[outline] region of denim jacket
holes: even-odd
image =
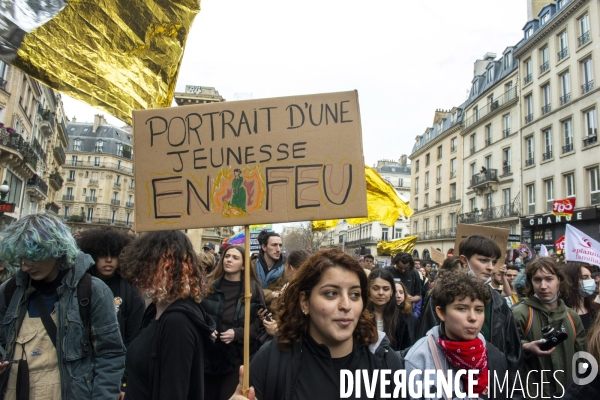
[[[94,261],[91,256],[80,252],[76,258],[75,262],[63,279],[61,286],[57,289],[59,300],[55,307],[57,314],[57,338],[56,349],[61,379],[61,391],[63,399],[117,399],[119,395],[120,380],[123,375],[125,365],[125,348],[122,341],[117,320],[112,292],[99,278],[92,277],[91,313],[91,340],[92,348],[85,357],[83,353],[84,331],[77,299],[77,284]],[[16,276],[16,289],[9,305],[5,304],[4,292],[6,283],[0,286],[0,351],[5,358],[13,358],[15,341],[26,313],[28,300],[35,289],[31,285],[29,275],[19,270]],[[0,393],[4,393],[8,379],[10,367],[0,376]]]

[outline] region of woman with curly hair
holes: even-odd
[[[570,289],[569,293],[564,299],[566,306],[572,308],[580,317],[586,331],[589,329],[600,308],[600,305],[594,302],[596,283],[592,276],[588,265],[575,262],[568,262],[562,268],[570,283]]]
[[[204,355],[206,388],[205,389],[205,399],[212,400],[219,400],[228,399],[234,391],[238,383],[238,371],[243,362],[244,326],[244,298],[245,292],[244,288],[245,250],[243,246],[233,245],[226,249],[215,270],[208,278],[209,295],[203,300],[203,307],[216,323],[216,329],[212,335],[216,340],[214,345],[207,347]],[[264,294],[255,272],[252,267],[250,271],[252,297],[250,301],[250,341],[252,345],[250,349],[251,356],[256,352],[262,325],[257,313],[260,307],[264,307]],[[264,334],[259,339],[264,341],[268,335]]]
[[[366,309],[369,290],[367,277],[357,260],[337,249],[320,250],[307,260],[282,295],[277,315],[278,335],[262,347],[252,361],[250,379],[257,398],[262,400],[321,399],[340,398],[340,373],[341,369],[366,370],[371,375],[375,369],[385,368],[394,371],[401,368],[401,362],[385,338],[379,338],[371,313]],[[360,395],[353,391],[354,398],[368,398],[363,385]],[[380,394],[380,388],[376,387],[376,399]]]
[[[372,314],[378,331],[383,332],[387,335],[391,346],[394,350],[399,351],[407,348],[412,345],[410,334],[405,319],[401,317],[396,302],[396,288],[393,276],[389,271],[381,269],[375,269],[368,275],[369,285],[369,298],[367,308]]]
[[[400,318],[403,318],[407,325],[408,330],[410,338],[411,345],[415,343],[417,339],[417,333],[419,322],[418,318],[413,314],[412,305],[410,302],[406,301],[406,287],[403,283],[399,281],[395,281],[396,293],[396,302],[398,309],[400,312]]]
[[[204,399],[204,347],[212,341],[211,335],[214,330],[214,322],[204,311],[200,304],[206,294],[202,292],[203,272],[188,236],[179,231],[160,231],[143,234],[127,246],[120,255],[119,262],[122,276],[138,289],[142,296],[152,300],[145,313],[140,334],[128,347],[126,361],[127,384],[126,400],[155,400],[162,399],[179,400]]]
[[[92,275],[102,279],[113,293],[115,310],[119,323],[122,338],[127,348],[133,340],[139,333],[145,309],[145,304],[138,291],[129,284],[120,274],[118,258],[123,248],[132,241],[131,237],[124,232],[103,227],[81,231],[76,239],[79,248],[85,253],[90,254],[96,263],[88,270]]]
[[[94,262],[90,256],[80,252],[67,226],[57,218],[48,214],[33,214],[22,218],[9,226],[3,233],[0,252],[6,265],[20,265],[20,271],[0,287],[0,343],[3,350],[3,359],[19,360],[18,363],[0,362],[0,392],[5,394],[5,399],[37,398],[42,392],[50,399],[117,399],[119,395],[119,383],[124,371],[125,350],[121,337],[110,289],[99,279],[90,277],[86,272]],[[81,297],[81,293],[86,294],[91,298]]]
[[[452,387],[450,392],[438,397],[434,396],[437,391],[434,387],[417,386],[413,387],[414,392],[418,394],[417,398],[422,398],[419,389],[435,394],[430,398],[449,399],[460,389],[464,394],[469,386],[466,370],[479,370],[473,390],[479,399],[496,398],[506,398],[506,394],[493,391],[492,386],[488,380],[488,371],[492,371],[502,380],[506,376],[507,366],[505,356],[494,346],[485,340],[484,336],[480,333],[485,319],[485,305],[491,301],[491,295],[487,286],[479,279],[460,270],[446,272],[443,280],[437,280],[431,294],[431,301],[441,323],[428,331],[425,337],[418,340],[405,356],[406,374],[410,375],[414,370],[439,370],[454,385],[456,375],[460,370],[465,372],[460,381],[460,388]]]

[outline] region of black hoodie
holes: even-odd
[[[205,313],[201,305],[190,299],[181,299],[176,301],[167,308],[158,320],[156,320],[156,307],[153,303],[147,308],[142,324],[142,332],[129,346],[126,361],[126,365],[128,377],[126,397],[130,400],[157,400],[161,399],[178,400],[200,400],[204,398],[204,345],[213,340],[210,336],[215,329],[215,324],[211,317]]]

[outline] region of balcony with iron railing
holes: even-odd
[[[45,207],[47,211],[53,213],[53,214],[58,215],[60,208],[56,203],[53,202],[51,203],[46,204],[46,207]]]
[[[553,156],[553,154],[551,150],[548,151],[544,153],[543,154],[543,159],[544,161],[547,160],[551,159]]]
[[[497,169],[486,169],[486,170],[474,175],[472,175],[470,188],[475,188],[481,185],[491,182],[498,182]]]
[[[47,197],[48,189],[48,185],[44,182],[42,178],[36,174],[31,178],[27,180],[27,186],[33,188],[37,189],[43,196],[44,198]]]
[[[506,164],[504,165],[503,166],[503,174],[506,175],[511,173],[511,168],[510,164]]]
[[[565,48],[558,52],[558,59],[559,61],[567,57],[568,53],[568,49],[566,46]]]
[[[62,198],[63,201],[72,202],[74,202],[75,198],[74,195],[63,195]]]
[[[590,32],[589,30],[583,34],[579,37],[578,38],[578,45],[581,46],[589,42],[590,38]]]
[[[85,198],[85,202],[88,203],[96,203],[97,201],[97,197],[93,196],[88,196]]]
[[[550,112],[551,110],[551,104],[550,103],[546,104],[546,105],[542,107],[541,112],[542,110],[542,115],[544,115]]]
[[[126,208],[134,208],[134,203],[132,202],[126,202],[125,205]]]
[[[119,166],[118,163],[104,162],[88,161],[78,160],[74,160],[76,161],[71,160],[68,166],[76,167],[89,168],[108,169],[112,169],[118,171],[122,171],[126,175],[133,175],[133,169],[130,174],[123,165]]]
[[[505,129],[503,132],[503,137],[507,137],[510,136],[510,129]]]
[[[58,172],[55,172],[49,175],[49,182],[55,186],[56,190],[60,190],[62,188],[64,181],[63,179]]]
[[[560,104],[563,105],[570,101],[571,99],[571,94],[569,93],[566,94],[560,97]]]
[[[563,154],[566,153],[573,151],[573,143],[568,144],[563,146],[562,147]]]
[[[524,83],[525,85],[529,84],[532,80],[532,74],[529,74],[524,77]]]
[[[40,160],[45,163],[46,161],[46,152],[44,151],[42,146],[36,138],[33,138],[30,144],[31,147],[38,156]]]
[[[545,61],[540,67],[540,73],[542,74],[547,71],[549,70],[549,61]]]
[[[0,145],[5,146],[14,150],[22,156],[25,163],[29,165],[33,170],[32,172],[37,169],[38,157],[35,153],[30,144],[26,142],[20,134],[8,131],[10,129],[0,128]]]
[[[533,157],[525,160],[526,167],[528,167],[534,165],[534,159]]]
[[[69,182],[75,182],[75,177],[67,177],[66,181]]]
[[[429,182],[426,182],[425,185],[425,190],[429,189]]]
[[[46,109],[41,112],[41,115],[42,119],[39,126],[41,131],[44,135],[48,136],[52,135],[54,128],[54,119],[52,113],[49,109]]]
[[[476,146],[472,146],[474,147],[471,147],[470,152],[471,155],[475,153],[476,151]]]
[[[119,206],[120,204],[120,200],[114,199],[111,200],[111,205],[115,206]]]
[[[441,176],[440,178],[439,176],[436,181],[436,182],[438,185],[441,184],[442,180]]]
[[[456,174],[457,174],[456,170],[452,171],[451,171],[450,175],[450,179],[452,179],[456,178]]]
[[[64,165],[66,161],[66,155],[62,146],[63,145],[59,145],[59,146],[54,147],[54,154],[56,158],[59,162],[59,165]]]
[[[503,219],[519,217],[521,205],[516,202],[510,204],[486,208],[480,210],[476,209],[475,211],[465,213],[457,215],[458,222],[464,224],[474,224]]]
[[[97,185],[98,183],[98,179],[96,178],[93,178],[89,179],[89,184],[92,184]]]
[[[508,105],[513,103],[518,100],[517,93],[517,88],[516,86],[506,91],[506,92],[498,98],[488,103],[480,109],[478,109],[477,113],[464,121],[463,124],[464,129],[466,129],[477,123],[484,121],[492,114]]]
[[[530,114],[525,116],[525,122],[526,124],[532,122],[533,118],[533,114],[532,113]]]
[[[456,234],[456,228],[448,228],[446,229],[441,229],[425,231],[417,233],[419,241],[434,240],[438,239],[451,238],[455,238]]]
[[[0,79],[0,89],[4,91],[6,91],[6,87],[7,81],[3,79]]]
[[[362,245],[371,244],[376,244],[379,240],[380,242],[381,238],[375,237],[366,237],[357,240],[347,241],[345,242],[345,246],[349,246],[349,247]]]
[[[583,137],[584,148],[585,147],[587,147],[597,143],[598,140],[595,128],[592,135],[591,133],[590,135]]]
[[[485,146],[490,146],[492,143],[492,138],[487,138],[485,141]]]
[[[124,220],[107,218],[87,218],[86,216],[78,215],[71,215],[69,216],[63,216],[63,220],[66,222],[87,224],[94,225],[111,225],[125,227],[131,227],[133,222]]]
[[[590,80],[584,84],[582,86],[582,94],[584,94],[592,90],[593,90],[594,86],[594,79]]]
[[[114,186],[118,188],[122,187],[121,186],[121,182],[114,182]]]

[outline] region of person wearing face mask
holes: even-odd
[[[425,371],[436,370],[448,377],[451,370],[453,378],[458,371],[479,370],[473,390],[478,399],[508,399],[507,393],[493,388],[493,373],[502,378],[506,375],[507,366],[505,357],[494,345],[488,342],[480,332],[485,318],[485,304],[491,301],[489,287],[475,277],[466,275],[464,270],[445,269],[440,272],[440,280],[433,288],[431,294],[431,303],[435,305],[435,311],[441,323],[433,327],[408,352],[404,358],[407,377],[415,370]],[[436,396],[437,390],[433,387],[427,388],[435,397],[426,397],[440,400],[453,399],[458,389],[466,393],[468,385],[466,373],[459,381],[460,388],[454,387],[446,395]],[[418,374],[412,389],[418,394]],[[426,385],[428,381],[423,379],[420,385]],[[409,397],[416,400],[423,397]]]
[[[572,309],[567,307],[561,297],[569,293],[569,280],[554,259],[550,257],[543,257],[531,261],[526,267],[526,285],[525,292],[526,298],[512,310],[518,329],[524,354],[524,364],[522,373],[528,376],[527,382],[529,395],[533,397],[547,398],[554,393],[559,393],[573,382],[572,359],[576,352],[585,350],[585,338],[584,327],[578,314]],[[564,332],[568,335],[566,339],[550,350],[544,350],[540,347],[545,340],[541,329],[549,325],[557,332]],[[541,370],[553,372],[542,375]],[[529,375],[529,371],[536,371]]]
[[[566,305],[576,311],[582,321],[585,330],[587,331],[591,325],[598,312],[600,305],[594,302],[594,295],[596,288],[596,282],[591,276],[590,270],[583,264],[575,262],[569,262],[561,268],[570,282],[570,289],[569,294],[565,296],[564,300]]]
[[[366,308],[373,314],[377,330],[386,334],[390,341],[390,345],[394,350],[399,351],[410,347],[412,344],[410,335],[406,321],[400,315],[396,302],[396,287],[393,277],[390,272],[382,269],[378,269],[371,272],[369,276],[369,300]]]
[[[522,354],[519,334],[512,313],[503,296],[487,284],[492,300],[485,305],[485,318],[481,329],[481,333],[487,342],[491,343],[503,353],[506,359],[509,373],[509,381],[512,382],[522,362]],[[447,259],[442,267],[457,269],[456,263],[461,264],[469,276],[475,276],[486,284],[490,282],[495,265],[501,255],[501,251],[497,244],[490,238],[479,235],[473,235],[466,238],[460,243],[458,260]],[[432,302],[428,301],[422,312],[419,328],[419,337],[425,336],[430,329],[439,324],[439,319]],[[441,280],[443,283],[443,277],[439,276],[436,279],[436,286]]]

